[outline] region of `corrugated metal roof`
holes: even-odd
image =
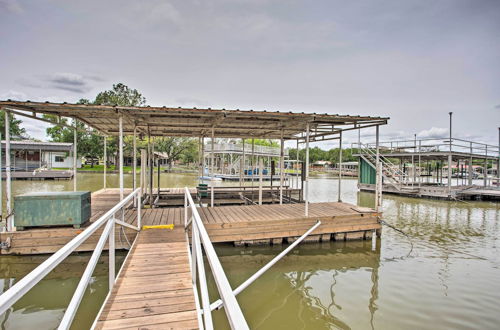
[[[14,113],[21,111],[26,111],[28,117],[37,114],[50,114],[78,119],[107,135],[118,135],[118,117],[123,116],[123,133],[131,135],[136,127],[140,134],[156,136],[167,136],[206,137],[211,136],[212,128],[216,137],[249,138],[260,138],[279,139],[282,135],[286,139],[295,139],[304,134],[308,122],[310,126],[312,141],[324,140],[326,136],[332,136],[337,134],[342,130],[349,130],[378,125],[386,125],[389,117],[354,116],[348,115],[268,111],[214,109],[208,108],[199,109],[195,108],[155,107],[130,107],[39,102],[0,101],[0,107]]]

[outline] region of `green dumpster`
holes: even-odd
[[[88,191],[80,191],[76,192],[44,192],[30,193],[19,195],[14,197],[14,224],[17,230],[22,230],[26,227],[39,227],[54,226],[71,225],[75,228],[78,228],[90,219],[91,213],[91,193]]]

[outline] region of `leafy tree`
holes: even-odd
[[[23,122],[13,116],[15,115],[9,114],[10,134],[12,139],[26,138],[26,132],[25,128],[23,128],[19,125]],[[5,133],[5,113],[2,109],[2,111],[0,111],[0,131],[3,137]]]
[[[159,138],[155,138],[155,150],[166,153],[168,155],[167,162],[169,169],[171,169],[174,161],[180,159],[183,154],[184,158],[190,162],[194,161],[197,157],[197,151],[198,143],[195,139],[191,138],[169,137],[161,137]],[[196,153],[193,151],[196,150]]]
[[[93,104],[104,105],[132,106],[140,106],[146,104],[146,99],[142,95],[142,94],[135,89],[132,89],[122,83],[114,84],[112,89],[107,91],[101,92],[97,95],[93,103]]]

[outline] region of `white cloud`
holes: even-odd
[[[27,99],[26,93],[25,95],[24,93],[17,91],[13,90],[9,90],[9,91],[1,95],[0,99],[5,100],[12,99],[10,100],[21,101],[26,101]]]
[[[448,133],[449,132],[447,128],[432,127],[431,129],[421,131],[416,135],[420,138],[441,138],[446,137],[446,136]]]
[[[2,8],[11,13],[20,14],[24,12],[23,8],[22,7],[17,0],[0,0],[0,8]]]

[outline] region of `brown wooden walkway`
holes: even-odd
[[[198,328],[198,324],[188,256],[188,247],[183,229],[179,227],[173,231],[162,229],[155,229],[145,230],[140,233],[124,265],[116,284],[99,317],[95,329],[168,329],[173,328],[194,329]]]

